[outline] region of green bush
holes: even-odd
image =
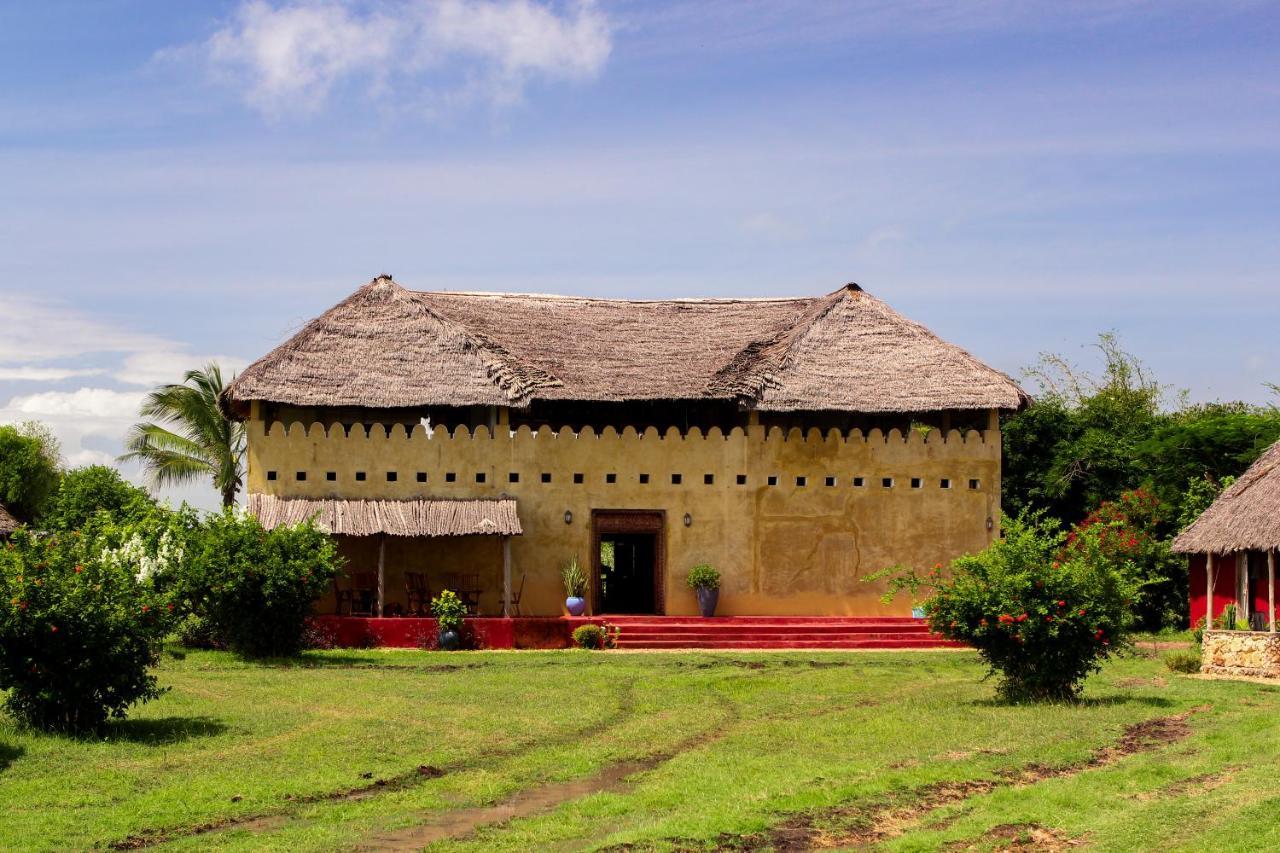
[[[206,618],[193,614],[187,614],[177,625],[175,633],[179,643],[185,647],[194,649],[217,650],[226,649],[226,644],[218,634],[214,626]]]
[[[601,626],[594,624],[585,624],[576,628],[572,633],[572,638],[576,646],[583,649],[598,650],[605,648],[606,632]]]
[[[207,620],[215,634],[235,652],[250,657],[286,656],[296,654],[303,647],[306,618],[314,600],[327,589],[340,570],[341,560],[331,537],[310,522],[268,531],[253,517],[231,509],[208,517],[189,545],[190,553],[179,588],[191,612]]]
[[[74,733],[99,731],[110,717],[123,718],[129,705],[158,697],[162,693],[149,669],[157,663],[162,641],[172,627],[174,607],[150,576],[137,570],[136,563],[122,558],[97,536],[78,533],[41,537],[20,530],[0,551],[0,689],[9,691],[4,704],[15,718],[35,727]],[[144,554],[154,570],[157,554]]]
[[[467,613],[466,606],[454,592],[449,590],[444,590],[430,602],[430,609],[438,624],[440,631],[460,631]]]
[[[115,469],[100,464],[73,469],[64,474],[42,522],[45,529],[70,531],[80,529],[99,511],[106,511],[116,523],[123,523],[139,520],[155,511],[155,502],[146,491],[125,481]]]
[[[1139,593],[1138,568],[1123,552],[1110,551],[1105,540],[1115,529],[1100,523],[1077,529],[1069,546],[1055,523],[1027,515],[1005,521],[1004,536],[980,553],[953,560],[948,574],[936,568],[926,580],[910,577],[896,580],[892,587],[931,585],[935,591],[923,604],[933,630],[945,637],[972,645],[999,677],[999,693],[1009,701],[1076,699],[1088,674],[1100,668],[1100,663],[1125,644],[1132,624],[1132,603]]]
[[[692,568],[687,577],[687,583],[690,588],[720,589],[721,575],[715,568],[707,564],[701,564]]]
[[[1164,663],[1169,670],[1177,673],[1192,674],[1200,672],[1201,656],[1198,652],[1188,651],[1172,652],[1164,658]]]
[[[36,422],[29,422],[17,426],[0,424],[0,500],[20,521],[29,522],[39,521],[58,485],[60,460],[59,444],[46,427]]]

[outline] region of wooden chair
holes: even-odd
[[[338,583],[336,576],[332,581],[333,592],[335,600],[334,615],[342,615],[342,607],[345,602],[348,614],[351,614],[353,609],[353,590],[349,588],[341,588]]]
[[[461,589],[457,592],[466,606],[469,615],[474,616],[479,615],[479,605],[481,590],[479,573],[469,573],[461,575],[460,582]]]
[[[426,574],[418,572],[406,572],[405,575],[407,611],[411,614],[420,616],[425,614],[429,606],[431,597]]]
[[[516,616],[520,615],[520,603],[525,582],[526,574],[522,573],[517,587],[513,589],[510,601],[510,605],[511,615]]]
[[[362,615],[369,616],[374,615],[374,609],[376,605],[377,591],[376,573],[371,572],[357,572],[352,575],[353,582],[351,591],[352,599],[350,611],[352,615]]]

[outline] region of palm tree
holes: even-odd
[[[229,418],[218,405],[224,386],[220,366],[211,362],[202,370],[187,371],[181,384],[162,385],[147,396],[140,409],[141,416],[157,421],[134,424],[126,439],[126,452],[119,461],[138,460],[150,475],[155,486],[176,485],[211,476],[215,488],[220,492],[223,506],[232,506],[244,479],[245,435],[243,425]]]

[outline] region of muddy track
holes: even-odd
[[[1026,787],[1049,779],[1070,777],[1086,771],[1111,765],[1130,755],[1157,750],[1187,737],[1191,732],[1187,721],[1193,713],[1207,709],[1202,706],[1180,714],[1143,721],[1126,727],[1120,738],[1112,744],[1097,749],[1084,761],[1057,767],[1034,763],[1000,772],[996,777],[938,782],[871,802],[796,815],[765,832],[745,836],[724,834],[713,841],[714,849],[744,851],[804,851],[833,847],[868,847],[901,835],[922,818],[937,809],[1004,788]],[[674,838],[664,840],[675,849],[705,849],[705,843],[692,839]],[[609,849],[617,853],[645,848],[631,844]]]
[[[405,772],[348,788],[299,796],[285,795],[288,810],[267,812],[225,818],[200,824],[163,828],[148,828],[108,844],[108,849],[121,850],[144,849],[176,838],[195,836],[241,828],[257,831],[267,831],[284,825],[293,818],[291,811],[295,806],[325,802],[362,800],[387,792],[405,789],[452,772],[482,767],[522,755],[533,749],[549,746],[562,746],[589,740],[634,717],[635,713],[635,680],[622,683],[616,711],[590,724],[552,737],[497,747],[485,751],[483,761],[461,760],[440,765],[423,764]]]
[[[567,802],[600,793],[628,792],[636,783],[635,776],[659,767],[681,754],[693,750],[724,737],[740,720],[738,709],[726,696],[716,693],[716,701],[725,716],[716,726],[685,739],[665,751],[641,758],[608,766],[585,778],[563,782],[551,783],[520,791],[509,798],[493,805],[452,811],[442,814],[438,812],[425,813],[425,823],[401,830],[380,834],[356,848],[363,851],[416,851],[433,842],[445,839],[466,839],[483,828],[550,811]]]

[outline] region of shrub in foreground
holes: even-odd
[[[908,573],[891,582],[891,590],[929,586],[934,592],[922,605],[935,633],[973,646],[999,678],[999,693],[1009,701],[1068,700],[1078,697],[1085,678],[1126,643],[1132,622],[1132,605],[1139,592],[1138,569],[1127,554],[1109,549],[1104,537],[1108,527],[1101,523],[1077,530],[1069,548],[1057,525],[1035,516],[1023,516],[1005,521],[1004,535],[984,551],[955,559],[946,573],[940,565],[925,579]]]
[[[324,592],[340,570],[341,560],[331,537],[311,523],[265,530],[254,517],[231,509],[208,517],[189,547],[193,550],[179,585],[191,611],[205,620],[216,638],[238,653],[252,657],[285,656],[296,654],[303,648],[306,620],[314,600]]]
[[[149,577],[139,576],[128,562],[114,558],[98,537],[76,533],[41,537],[20,530],[0,551],[0,690],[8,690],[5,706],[16,719],[36,727],[73,733],[97,732],[112,717],[124,717],[129,706],[158,697],[162,693],[149,669],[157,663],[163,638],[171,628],[173,607]]]
[[[1201,654],[1193,651],[1181,651],[1171,653],[1164,658],[1164,663],[1170,671],[1179,673],[1192,674],[1200,672],[1201,662]]]
[[[578,627],[572,633],[573,642],[578,648],[590,650],[599,650],[616,648],[620,629],[610,625],[585,624]]]

